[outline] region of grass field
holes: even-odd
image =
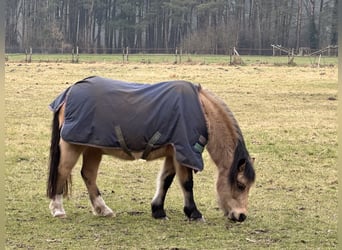
[[[6,249],[206,249],[337,249],[337,243],[337,76],[337,67],[314,68],[310,67],[272,67],[264,65],[256,65],[239,67],[214,64],[183,65],[134,63],[124,64],[104,62],[100,63],[26,63],[8,61],[5,67],[6,138],[5,143]],[[249,216],[244,223],[233,223],[226,220],[217,206],[214,186],[215,168],[206,151],[202,154],[206,165],[204,171],[196,174],[194,191],[198,206],[206,218],[206,223],[195,223],[186,221],[182,212],[182,196],[178,183],[174,182],[166,201],[166,209],[171,220],[161,221],[152,219],[150,213],[150,202],[155,192],[155,179],[162,161],[148,162],[141,161],[126,162],[104,156],[99,174],[98,181],[107,204],[117,213],[115,218],[100,218],[92,216],[85,186],[79,174],[80,164],[74,168],[73,195],[69,200],[65,200],[65,207],[68,217],[63,220],[52,218],[48,208],[49,201],[45,196],[50,130],[52,115],[47,105],[62,91],[76,81],[91,75],[99,75],[111,78],[140,82],[154,82],[176,79],[182,79],[198,83],[214,92],[227,103],[234,113],[243,132],[250,154],[256,158],[256,183],[250,192],[249,207]]]

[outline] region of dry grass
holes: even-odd
[[[5,158],[6,228],[6,249],[47,249],[241,249],[330,249],[337,248],[337,100],[337,68],[283,67],[252,66],[232,67],[213,65],[195,65],[119,64],[102,63],[84,64],[40,63],[27,64],[19,63],[8,63],[5,68],[6,140]],[[215,166],[204,152],[205,170],[195,176],[195,195],[199,208],[207,219],[207,223],[188,223],[182,213],[182,196],[177,183],[173,184],[166,202],[166,208],[171,221],[156,221],[151,218],[149,204],[154,192],[155,180],[161,161],[146,163],[142,161],[124,162],[105,156],[101,167],[98,181],[106,202],[118,215],[111,219],[98,218],[91,215],[86,191],[79,174],[80,166],[76,167],[74,173],[74,192],[71,199],[64,202],[69,217],[63,221],[51,218],[45,193],[51,116],[48,105],[59,93],[74,82],[90,75],[99,75],[111,78],[140,82],[155,82],[173,79],[181,79],[198,83],[214,92],[226,102],[234,113],[242,129],[250,152],[256,159],[257,182],[250,194],[250,216],[243,224],[226,222],[216,204],[214,186]]]

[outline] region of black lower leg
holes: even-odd
[[[202,215],[197,208],[194,200],[193,191],[193,184],[192,173],[188,175],[190,177],[187,181],[183,183],[183,187],[185,198],[185,205],[183,210],[185,214],[190,220],[194,220],[202,218]]]
[[[164,209],[163,204],[160,205],[152,204],[151,205],[152,214],[153,218],[157,219],[161,219],[166,217],[166,213]]]
[[[196,206],[192,207],[184,207],[184,212],[189,219],[191,220],[195,220],[200,219],[202,218],[202,214],[201,213],[197,208]]]
[[[172,183],[173,180],[175,176],[175,174],[173,173],[164,178],[162,187],[158,187],[163,189],[161,190],[160,191],[160,198],[155,201],[151,203],[152,216],[157,219],[164,218],[166,217],[166,213],[164,209],[164,203],[166,195],[167,192]]]

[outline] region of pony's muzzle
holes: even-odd
[[[246,215],[242,213],[241,215],[240,213],[238,220],[236,221],[240,222],[242,222],[248,217]]]
[[[228,216],[229,219],[235,222],[241,222],[245,221],[245,220],[247,217],[248,216],[244,213],[237,214],[235,213],[230,213]]]

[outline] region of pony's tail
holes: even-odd
[[[59,111],[58,111],[54,113],[54,116],[52,124],[52,128],[51,143],[50,147],[49,168],[49,172],[47,184],[47,194],[48,198],[53,199],[57,193],[58,168],[60,160],[60,145],[59,147],[60,138],[59,117],[58,119],[59,113]],[[69,185],[71,186],[71,175],[70,175],[64,186],[63,191],[64,196],[68,195]]]

